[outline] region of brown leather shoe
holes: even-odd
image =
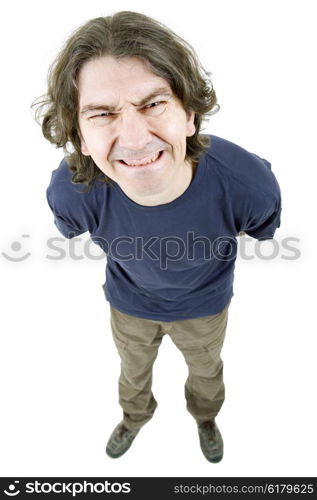
[[[221,434],[214,420],[211,420],[198,424],[198,429],[201,449],[205,457],[209,462],[216,463],[220,462],[223,456],[223,442]]]
[[[106,451],[107,455],[113,458],[118,458],[124,454],[130,447],[139,430],[130,430],[125,427],[121,421],[116,427],[112,433],[109,439],[107,444]]]

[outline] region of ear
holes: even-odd
[[[81,150],[82,154],[86,156],[90,156],[86,143],[82,137],[81,138]]]
[[[194,135],[196,130],[195,123],[194,125],[195,113],[192,111],[187,113],[187,131],[186,136],[189,137]]]

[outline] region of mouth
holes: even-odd
[[[148,156],[140,159],[118,160],[120,164],[121,164],[129,168],[137,168],[148,167],[157,164],[163,155],[164,151],[165,150],[161,151],[157,152],[159,153],[152,154],[152,156]]]

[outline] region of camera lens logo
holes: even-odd
[[[16,490],[16,486],[15,484],[11,484],[8,486],[8,490],[10,491],[4,490],[4,493],[9,496],[15,496],[19,494],[20,492],[20,490]],[[19,481],[14,481],[14,483],[19,483]]]

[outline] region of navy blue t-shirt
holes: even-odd
[[[114,307],[127,314],[148,319],[171,321],[200,317],[220,312],[229,302],[233,294],[234,269],[237,250],[237,234],[242,231],[259,240],[271,239],[280,223],[281,201],[280,190],[268,161],[225,139],[212,135],[209,147],[201,158],[191,184],[183,194],[170,203],[154,206],[143,206],[130,199],[114,181],[111,186],[97,181],[89,192],[82,193],[86,186],[71,183],[71,173],[65,159],[53,173],[47,193],[48,202],[54,214],[56,226],[65,237],[70,238],[88,231],[93,241],[103,249],[107,257],[106,278],[103,286],[106,298]]]

